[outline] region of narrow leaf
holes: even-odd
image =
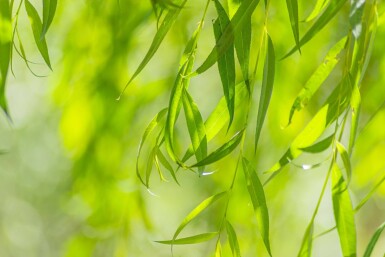
[[[6,98],[5,93],[6,83],[9,67],[11,57],[11,53],[12,43],[11,45],[12,38],[12,34],[11,11],[10,6],[8,0],[0,0],[0,106],[8,116],[8,111]]]
[[[169,171],[175,182],[179,185],[179,183],[178,181],[175,173],[174,170],[171,165],[163,154],[161,150],[159,148],[156,154],[156,157],[163,166]]]
[[[370,257],[374,248],[377,243],[378,239],[380,238],[381,234],[385,228],[385,223],[382,223],[377,229],[373,235],[367,247],[363,256],[364,257]]]
[[[219,234],[216,232],[212,232],[208,233],[200,234],[188,237],[172,240],[158,241],[154,241],[161,244],[174,245],[181,245],[192,244],[196,244],[208,241],[217,236]]]
[[[383,183],[385,182],[385,174],[375,185],[369,192],[360,202],[355,208],[355,210],[356,212],[360,210],[372,196],[382,184]]]
[[[42,31],[41,38],[44,38],[46,33],[52,22],[56,11],[57,5],[57,0],[43,0],[43,22],[42,27],[43,27]]]
[[[34,6],[28,1],[30,0],[25,0],[25,6],[31,25],[34,37],[35,42],[38,49],[45,62],[50,69],[52,70],[49,56],[48,49],[45,37],[42,37],[42,23],[41,21],[38,13]]]
[[[298,4],[297,0],[286,0],[286,3],[289,15],[291,25],[295,41],[296,45],[297,48],[300,53],[301,49],[300,51],[299,34],[299,27],[298,8]]]
[[[216,257],[222,257],[222,249],[220,241],[218,241],[216,245],[215,256]]]
[[[336,143],[336,147],[340,155],[344,165],[346,171],[347,177],[347,182],[349,185],[349,183],[351,179],[351,175],[352,171],[351,166],[349,155],[345,147],[341,143],[337,141]]]
[[[275,54],[273,44],[271,38],[267,33],[268,42],[267,40],[267,50],[264,67],[263,76],[262,86],[259,104],[258,112],[256,129],[255,136],[255,152],[258,145],[260,135],[264,121],[268,108],[270,101],[273,89],[274,80],[275,72]]]
[[[361,105],[361,96],[360,91],[357,85],[356,84],[353,88],[352,95],[350,103],[351,107],[351,125],[349,141],[349,146],[348,150],[350,156],[351,155],[353,150],[357,133],[357,129],[358,125],[360,111]]]
[[[332,195],[334,214],[343,255],[345,257],[352,257],[356,256],[356,233],[354,217],[354,212],[351,201],[348,191],[347,185],[337,164],[334,164],[332,172]]]
[[[237,132],[230,140],[216,150],[210,154],[204,159],[193,165],[190,167],[198,167],[208,165],[217,161],[223,158],[232,152],[238,145],[241,142],[244,130],[240,130],[242,131]]]
[[[226,229],[229,240],[230,247],[232,252],[232,255],[235,257],[241,257],[241,254],[239,245],[236,233],[233,227],[230,222],[226,220]]]
[[[324,151],[330,147],[335,137],[335,134],[332,134],[332,135],[308,147],[300,148],[299,149],[301,150],[308,153],[319,153],[323,151]]]
[[[302,241],[300,250],[298,254],[298,257],[311,257],[313,241],[314,225],[314,221],[312,220],[308,226],[304,235],[304,237]]]
[[[360,36],[363,28],[362,27],[362,22],[363,22],[362,18],[366,1],[358,0],[351,0],[351,9],[349,15],[349,20],[352,31],[352,33],[357,40]]]
[[[269,218],[268,209],[266,203],[265,195],[263,187],[254,169],[249,161],[245,158],[243,158],[242,161],[244,174],[247,182],[247,186],[249,193],[256,215],[257,220],[257,224],[266,248],[270,256],[272,256],[271,251],[269,236]]]
[[[322,63],[311,76],[305,85],[296,98],[291,108],[290,113],[289,120],[288,124],[290,124],[294,115],[295,111],[299,111],[307,105],[315,93],[317,91],[333,70],[339,60],[339,56],[341,52],[344,48],[346,44],[347,37],[344,37],[338,42],[333,46],[327,54]]]
[[[307,18],[306,17],[305,22],[309,22],[319,16],[324,8],[330,1],[331,0],[317,0],[316,4],[314,8]]]

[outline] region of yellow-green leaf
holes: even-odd
[[[307,147],[301,148],[299,149],[301,150],[308,153],[319,153],[329,148],[334,140],[335,136],[335,134],[332,134],[332,135],[312,145]]]
[[[297,0],[286,0],[286,3],[289,15],[292,30],[297,48],[299,51],[300,53],[299,35],[299,27],[298,8],[298,4]]]
[[[43,0],[43,21],[42,28],[43,26],[41,37],[44,38],[46,33],[52,22],[56,11],[57,4],[57,0]]]
[[[161,244],[174,245],[181,245],[192,244],[196,244],[208,241],[217,236],[219,234],[216,232],[211,232],[209,233],[205,233],[192,236],[183,238],[175,239],[175,240],[155,241],[156,242]]]
[[[12,34],[11,11],[10,6],[8,0],[0,0],[0,106],[6,114],[8,114],[7,101],[6,102],[5,92],[6,82],[9,68],[10,58],[11,60]]]
[[[346,148],[341,143],[337,141],[336,143],[336,147],[340,155],[344,165],[346,171],[347,179],[347,180],[348,185],[351,179],[351,175],[352,171],[349,154],[347,152]]]
[[[230,247],[232,251],[232,255],[235,257],[241,257],[241,254],[239,244],[236,233],[233,227],[229,221],[227,219],[225,222],[228,239],[230,246]]]
[[[364,257],[370,257],[374,248],[377,243],[378,239],[380,238],[381,234],[385,228],[385,223],[382,223],[377,229],[373,235],[367,247],[363,256]]]
[[[307,228],[302,241],[300,251],[299,249],[298,257],[311,257],[313,241],[314,226],[314,222],[312,219],[311,221]]]

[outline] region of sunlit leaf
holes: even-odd
[[[354,217],[354,212],[349,194],[347,185],[337,164],[334,164],[332,172],[332,195],[334,215],[335,219],[341,247],[344,257],[352,257],[356,256],[356,231]]]
[[[218,235],[218,233],[216,232],[212,232],[208,233],[200,234],[188,237],[176,239],[175,240],[155,241],[156,242],[161,244],[174,245],[181,245],[192,244],[196,244],[208,241],[212,239]]]
[[[302,241],[300,251],[299,249],[298,257],[311,257],[313,241],[314,225],[314,221],[312,220],[308,226],[304,235],[304,237]]]
[[[41,38],[44,38],[46,33],[52,22],[56,11],[57,5],[57,0],[43,0],[43,18],[42,31]]]
[[[348,0],[331,0],[329,4],[321,15],[315,22],[311,27],[300,40],[299,43],[299,47],[302,47],[304,45],[308,42],[320,31],[326,26],[335,15],[339,12],[346,2]],[[295,46],[282,58],[285,58],[289,56],[295,52],[298,48],[297,46]]]
[[[4,112],[8,114],[7,102],[6,100],[5,91],[6,83],[11,55],[12,28],[11,19],[11,11],[10,6],[8,0],[0,0],[0,106]]]
[[[347,152],[346,148],[341,143],[337,141],[336,143],[336,147],[340,155],[344,165],[346,171],[347,177],[347,182],[349,185],[349,183],[351,179],[351,175],[352,171],[349,154]]]
[[[207,165],[215,162],[223,158],[229,154],[238,146],[242,139],[244,130],[237,132],[231,139],[216,150],[210,154],[204,159],[191,166],[192,167],[198,167]]]
[[[254,148],[256,152],[262,128],[265,118],[269,105],[273,89],[274,80],[275,74],[275,53],[273,44],[271,38],[267,33],[267,48],[265,61],[263,73],[263,77],[262,86],[259,104],[258,112],[256,129],[255,136],[255,146]]]
[[[307,106],[310,100],[314,95],[315,93],[330,74],[333,70],[339,60],[339,56],[342,50],[346,44],[347,37],[344,37],[338,42],[333,46],[327,54],[322,63],[311,76],[305,85],[296,98],[291,108],[290,113],[289,120],[288,124],[290,124],[294,115],[295,111],[299,111],[306,106]]]
[[[312,145],[308,147],[300,148],[300,150],[301,150],[308,153],[319,153],[329,148],[334,140],[335,136],[333,133],[332,135]]]
[[[349,141],[349,146],[348,151],[351,156],[355,142],[356,137],[360,111],[361,105],[361,96],[360,91],[357,85],[356,84],[353,88],[352,95],[350,103],[351,107],[351,114],[352,116],[351,121],[351,125]]]
[[[222,249],[220,241],[218,241],[216,245],[215,256],[216,257],[222,257]]]
[[[298,8],[298,4],[297,0],[286,0],[286,3],[289,15],[291,25],[295,41],[297,48],[300,52],[299,35],[299,27]]]
[[[159,148],[156,154],[156,157],[159,161],[170,173],[176,183],[179,184],[179,183],[176,176],[175,172],[171,165],[163,154],[161,150]]]
[[[249,193],[256,215],[257,220],[257,224],[266,248],[271,257],[271,250],[269,236],[269,217],[264,190],[262,185],[251,163],[245,158],[242,159],[243,169],[245,176]]]
[[[241,254],[239,245],[236,233],[233,227],[230,222],[226,220],[225,222],[228,239],[230,246],[230,247],[232,251],[232,255],[235,257],[241,257]]]
[[[356,212],[360,210],[372,196],[377,190],[385,181],[385,174],[375,185],[369,192],[359,203],[355,208],[355,210]]]
[[[225,191],[212,196],[208,198],[203,201],[192,211],[188,214],[179,226],[174,234],[173,239],[170,241],[175,241],[177,237],[187,225],[206,209],[214,203],[220,199],[228,195],[227,191]]]
[[[306,17],[305,22],[308,22],[319,16],[324,8],[330,1],[331,0],[317,0],[316,5],[315,4],[314,8],[307,18]]]
[[[379,238],[380,238],[381,234],[385,228],[385,223],[382,223],[377,229],[373,235],[367,247],[363,256],[364,257],[370,257]]]
[[[358,0],[352,0],[351,3],[351,7],[349,16],[349,20],[352,31],[352,33],[357,40],[360,36],[363,28],[362,27],[362,18],[366,1]]]

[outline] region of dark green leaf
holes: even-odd
[[[181,245],[192,244],[196,244],[208,241],[217,236],[219,234],[216,232],[212,232],[208,233],[200,234],[193,236],[188,237],[172,240],[158,241],[154,241],[161,244],[174,245]]]
[[[247,186],[257,219],[257,224],[259,229],[266,248],[270,256],[272,256],[271,251],[269,236],[269,218],[268,209],[266,203],[265,195],[263,187],[252,165],[246,158],[242,158],[243,169],[247,183]]]
[[[271,38],[267,33],[267,50],[264,67],[263,75],[263,79],[261,92],[258,111],[257,122],[255,136],[255,152],[258,145],[259,139],[264,121],[267,112],[271,97],[273,89],[274,80],[275,74],[275,56],[274,47]]]
[[[363,256],[364,257],[370,257],[375,246],[381,234],[385,228],[385,223],[382,223],[377,229],[373,235],[367,247]]]
[[[232,255],[235,257],[241,257],[241,254],[239,245],[236,233],[233,227],[230,222],[226,220],[226,229],[229,240],[230,247],[232,251]]]
[[[43,0],[43,22],[42,27],[43,27],[42,31],[41,38],[44,38],[46,33],[52,22],[56,11],[57,4],[57,0]]]
[[[6,102],[5,90],[8,71],[11,57],[12,37],[11,9],[8,0],[0,0],[0,106],[8,116],[7,100]]]
[[[286,0],[287,7],[289,15],[291,25],[295,41],[298,50],[300,53],[299,35],[299,28],[298,9],[298,4],[297,0]]]
[[[45,62],[50,69],[52,69],[51,66],[48,50],[46,41],[45,37],[42,37],[42,24],[38,13],[35,8],[29,1],[30,0],[25,0],[25,6],[31,25],[35,41],[36,44],[39,51]]]
[[[217,161],[223,158],[232,152],[238,145],[241,142],[243,135],[244,130],[237,132],[230,140],[216,150],[210,154],[204,159],[197,163],[191,166],[192,167],[198,167],[208,165]]]
[[[354,217],[354,212],[348,190],[347,185],[337,164],[334,164],[332,172],[332,195],[334,215],[335,219],[343,255],[345,257],[356,257],[356,231]]]
[[[305,152],[312,153],[319,153],[329,148],[331,145],[335,137],[335,134],[332,134],[332,135],[308,147],[300,148],[299,149]]]

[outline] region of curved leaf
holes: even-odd
[[[300,53],[299,35],[299,28],[298,9],[298,4],[297,0],[286,0],[286,3],[289,15],[291,25],[295,41],[298,50]]]
[[[302,241],[300,250],[298,254],[298,257],[311,257],[313,241],[314,225],[314,221],[312,220],[308,226],[304,235],[304,237]]]
[[[227,219],[225,222],[227,234],[228,236],[230,247],[232,251],[232,255],[236,257],[241,257],[241,254],[239,245],[236,233],[233,227],[229,221]]]
[[[174,245],[181,245],[192,244],[196,244],[208,241],[217,236],[219,234],[216,232],[212,232],[208,233],[200,234],[188,237],[172,240],[158,241],[154,241],[161,244]]]
[[[316,4],[313,10],[312,11],[305,20],[305,22],[309,22],[319,16],[322,11],[327,4],[331,1],[329,0],[317,0]]]
[[[385,228],[385,223],[382,223],[377,229],[373,235],[367,247],[363,256],[364,257],[370,257],[375,246],[381,234]]]
[[[56,11],[57,5],[57,0],[43,0],[43,18],[42,31],[41,38],[44,38],[46,33],[52,22]]]
[[[347,180],[348,185],[351,179],[352,168],[351,167],[350,158],[345,147],[341,143],[337,141],[336,143],[336,147],[340,155],[344,165],[346,171],[347,179]]]
[[[335,134],[332,134],[332,135],[324,139],[319,142],[312,145],[308,147],[300,148],[299,149],[305,152],[310,153],[319,153],[329,148],[334,140],[335,136]]]
[[[7,100],[6,102],[5,91],[6,83],[9,67],[11,57],[12,39],[12,34],[11,11],[10,6],[8,0],[0,0],[0,106],[8,116]]]

